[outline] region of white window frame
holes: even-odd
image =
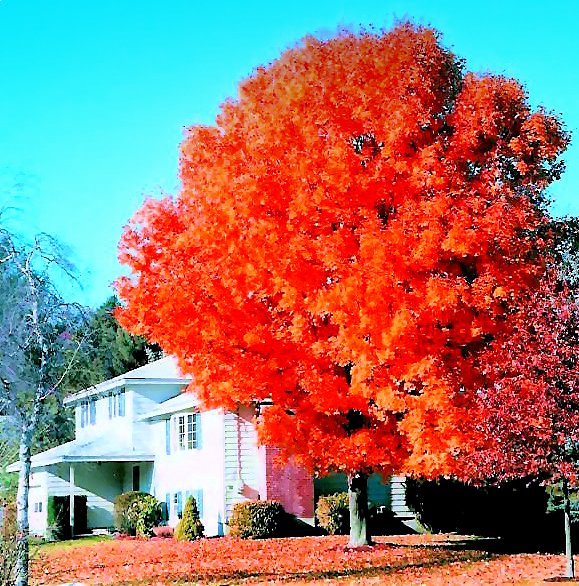
[[[89,425],[89,402],[87,399],[83,399],[80,404],[80,427],[83,428]]]
[[[94,425],[96,424],[96,403],[97,399],[94,397],[92,397],[87,399],[83,399],[80,404],[80,427],[82,428]]]
[[[108,413],[109,419],[113,419],[119,417],[124,417],[126,413],[126,404],[125,389],[121,388],[114,391],[110,391],[108,394]]]
[[[172,452],[187,451],[191,451],[199,448],[199,444],[198,413],[183,413],[171,416],[171,426]]]

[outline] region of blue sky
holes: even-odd
[[[177,192],[178,146],[186,126],[212,122],[223,99],[236,94],[237,83],[259,65],[267,64],[306,34],[330,35],[340,26],[372,25],[388,29],[396,20],[407,19],[439,29],[445,45],[466,60],[468,70],[503,74],[519,79],[527,88],[532,104],[559,113],[576,138],[566,155],[567,173],[552,190],[555,215],[579,214],[579,150],[575,144],[579,138],[579,37],[575,31],[579,8],[574,2],[447,1],[325,0],[210,2],[195,0],[0,0],[0,209],[7,208],[1,220],[13,230],[29,236],[37,232],[48,232],[70,247],[71,258],[78,268],[83,289],[66,293],[85,304],[98,305],[112,292],[110,285],[121,270],[116,260],[116,248],[123,226],[146,196]]]

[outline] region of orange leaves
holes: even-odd
[[[159,342],[166,352],[177,355],[197,382],[206,405],[224,405],[272,398],[280,410],[274,424],[262,423],[262,436],[285,447],[320,469],[400,470],[405,461],[417,473],[429,473],[448,464],[448,452],[462,440],[459,425],[485,370],[478,357],[488,340],[508,334],[511,325],[506,317],[524,302],[544,270],[543,242],[531,236],[546,218],[537,204],[541,190],[556,176],[557,160],[568,140],[557,121],[541,112],[532,112],[520,84],[500,77],[462,75],[462,63],[440,45],[436,32],[405,23],[384,34],[342,34],[324,41],[309,38],[240,84],[239,98],[225,102],[213,128],[191,128],[181,147],[182,190],[176,198],[146,204],[129,225],[120,244],[120,256],[132,274],[119,282],[123,324]],[[421,394],[400,393],[401,381]],[[352,411],[361,415],[352,426]]]
[[[338,536],[260,540],[243,540],[234,538],[204,539],[193,542],[177,542],[172,539],[140,540],[119,540],[65,549],[56,548],[42,552],[31,564],[34,584],[51,584],[74,580],[89,584],[124,584],[144,580],[162,584],[185,581],[214,582],[237,582],[241,576],[256,580],[288,580],[328,573],[353,573],[368,568],[378,568],[386,572],[415,565],[419,567],[425,564],[441,564],[462,560],[475,560],[488,557],[482,552],[472,551],[462,552],[436,546],[444,537],[409,536],[388,538],[380,537],[374,547],[358,551],[346,549],[346,538]],[[414,542],[419,547],[407,547]]]
[[[244,540],[229,538],[180,542],[170,539],[145,541],[139,540],[119,540],[91,545],[80,544],[72,548],[54,548],[42,551],[32,562],[32,581],[40,586],[58,583],[77,581],[92,585],[117,584],[132,584],[138,581],[161,585],[184,582],[215,583],[237,583],[243,575],[251,582],[290,582],[305,584],[325,573],[336,575],[335,584],[376,585],[429,584],[442,586],[472,584],[493,586],[519,584],[543,584],[546,579],[562,575],[564,568],[563,556],[530,554],[491,556],[486,552],[460,547],[462,536],[441,534],[433,535],[378,536],[375,547],[359,550],[346,550],[346,537],[337,536],[260,540]],[[324,583],[334,584],[331,578],[325,578]],[[368,577],[364,576],[365,569],[369,571]]]

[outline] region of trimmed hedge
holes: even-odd
[[[183,513],[182,519],[178,523],[174,535],[177,540],[184,541],[191,541],[203,537],[204,533],[204,527],[201,521],[196,500],[193,496],[188,496]]]
[[[316,517],[319,526],[323,528],[329,535],[342,534],[347,534],[349,531],[349,498],[347,492],[343,492],[320,497],[317,504],[316,511]]]
[[[283,532],[283,528],[286,517],[285,511],[280,503],[276,501],[246,501],[235,504],[229,524],[231,535],[240,537],[246,539],[260,539],[281,536]]]

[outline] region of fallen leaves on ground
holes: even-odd
[[[562,556],[532,555],[490,556],[486,552],[459,548],[445,536],[422,536],[378,537],[375,547],[348,551],[346,536],[275,539],[254,541],[231,538],[203,539],[195,542],[120,540],[98,543],[65,550],[52,549],[42,552],[32,565],[32,584],[47,585],[76,581],[92,585],[133,583],[164,584],[179,581],[205,583],[228,580],[265,583],[290,579],[295,584],[321,577],[325,583],[372,585],[417,584],[524,584],[528,586],[562,573],[564,562]]]

